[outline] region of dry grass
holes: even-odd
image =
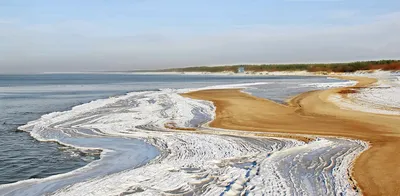
[[[342,94],[351,94],[358,93],[358,91],[354,89],[345,89],[341,90],[337,93]]]
[[[167,123],[163,126],[166,128],[175,130],[188,131],[196,131],[196,128],[179,127],[178,127],[175,125],[177,124],[170,122],[172,123]]]

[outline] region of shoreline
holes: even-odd
[[[209,159],[214,160],[216,150],[219,149],[222,153],[217,156],[221,160],[225,157],[240,157],[241,154],[245,155],[259,149],[257,141],[247,140],[243,143],[235,137],[230,137],[223,129],[218,137],[218,134],[211,134],[218,129],[202,130],[206,134],[191,134],[196,128],[185,128],[190,119],[194,119],[196,115],[192,110],[203,111],[202,113],[211,115],[209,119],[212,120],[215,116],[215,107],[209,102],[205,103],[185,98],[177,94],[185,92],[194,92],[207,89],[208,90],[218,91],[222,88],[226,90],[238,91],[238,93],[243,93],[238,89],[250,85],[258,84],[257,83],[250,83],[231,85],[219,85],[203,88],[179,90],[169,90],[138,92],[129,93],[116,97],[101,99],[73,107],[72,109],[62,112],[53,112],[43,116],[32,124],[43,123],[48,127],[51,132],[57,131],[64,132],[64,128],[68,129],[73,128],[77,133],[85,135],[86,139],[88,133],[86,129],[76,129],[76,127],[71,127],[70,123],[74,123],[78,119],[86,119],[90,116],[92,112],[100,116],[79,122],[77,127],[81,126],[89,128],[97,139],[97,132],[104,136],[110,134],[114,136],[121,136],[125,139],[132,138],[143,140],[149,144],[165,151],[188,152],[186,150],[197,149],[193,155],[202,155],[206,154]],[[152,164],[130,170],[126,173],[120,173],[117,175],[111,175],[106,178],[100,177],[95,182],[91,181],[71,184],[70,188],[60,188],[56,193],[68,195],[73,193],[77,194],[83,191],[96,191],[101,190],[101,185],[107,185],[111,182],[117,179],[127,179],[128,176],[131,182],[122,181],[127,187],[114,186],[112,192],[118,189],[119,193],[125,193],[124,190],[130,190],[133,184],[143,183],[129,177],[141,175],[143,178],[148,174],[164,172],[164,175],[157,176],[146,176],[150,178],[156,178],[158,181],[148,183],[144,186],[152,187],[167,179],[181,179],[185,185],[193,174],[186,176],[182,172],[167,173],[170,171],[185,171],[186,164],[198,164],[197,168],[209,167],[210,165],[205,162],[200,164],[199,160],[205,161],[204,158],[193,158],[193,156],[183,157],[186,163],[180,160],[182,157],[178,156],[177,159],[164,160],[165,164],[158,168]],[[275,136],[279,140],[293,140],[294,143],[301,141],[312,147],[327,145],[326,139],[333,141],[335,136],[320,138],[317,135],[305,134],[300,130],[298,134],[294,134],[280,133],[285,131],[284,127],[275,127],[275,132],[251,132],[241,131],[243,135],[252,135],[256,139],[263,137],[267,137],[275,140]],[[352,188],[358,192],[359,188],[355,188],[349,168],[353,163],[354,157],[359,156],[360,150],[338,166],[342,168],[340,174],[341,178],[338,182],[348,182],[343,186],[334,186],[343,190],[351,184]],[[154,123],[154,117],[142,112],[148,110],[149,99],[158,100],[150,103],[163,108],[170,108],[171,99],[174,103],[170,115],[160,115],[160,119]],[[271,102],[278,107],[285,107],[287,111],[284,115],[291,116],[294,108],[298,107],[302,107],[300,100],[292,105],[283,105]],[[139,117],[143,117],[144,121],[138,122],[140,126],[133,126],[132,115]],[[46,179],[36,179],[33,185],[40,188],[37,191],[45,190],[40,187]],[[363,150],[367,149],[368,144],[362,141],[355,141],[365,147],[359,149]],[[185,132],[177,138],[175,134],[171,134],[171,129],[177,132]],[[185,140],[194,145],[187,148],[179,149],[185,145]],[[275,153],[270,158],[282,155],[277,148]],[[168,190],[168,186],[164,187],[158,187],[160,192]],[[154,111],[162,111],[155,107],[150,107],[155,115]],[[221,141],[226,141],[228,145],[221,147]],[[165,97],[157,99],[160,94],[168,96],[166,100]],[[176,120],[171,121],[170,116],[177,116]],[[234,135],[239,134],[234,130],[229,130]],[[171,163],[176,168],[165,167]],[[57,125],[60,129],[53,129],[53,125]],[[288,142],[282,142],[290,146],[294,144]],[[292,153],[293,157],[297,157],[299,153]],[[326,148],[323,153],[330,151],[330,148]],[[205,145],[202,148],[198,148],[199,144]],[[136,131],[132,132],[130,128],[134,127]],[[200,149],[207,149],[207,151],[196,151]],[[126,108],[130,108],[130,112],[128,114]],[[295,115],[303,113],[295,111]],[[144,123],[148,118],[152,119],[148,122]],[[100,188],[100,189],[92,189],[92,186]],[[230,145],[238,144],[237,148]],[[151,129],[157,132],[147,132]],[[28,190],[33,190],[30,188],[20,188]],[[179,148],[173,149],[174,144]],[[230,183],[236,181],[231,178]],[[250,97],[255,97],[250,94],[246,93]],[[47,133],[41,136],[47,137]],[[250,144],[243,147],[242,144]],[[179,160],[178,162],[170,162],[175,160]],[[114,129],[115,125],[120,128]],[[113,112],[109,112],[112,107]],[[303,119],[311,120],[307,117]],[[261,145],[262,149],[264,149],[264,145]],[[326,140],[321,142],[319,139]],[[0,193],[2,188],[0,184]],[[210,140],[214,141],[209,144]],[[46,178],[50,180],[54,178]],[[351,183],[347,181],[351,179]],[[262,163],[262,161],[256,161]]]
[[[378,69],[374,70],[360,70],[353,72],[330,72],[322,71],[310,72],[305,70],[289,71],[246,71],[242,73],[237,73],[230,71],[214,72],[210,72],[202,71],[204,72],[196,71],[184,71],[180,72],[176,71],[166,71],[144,72],[107,72],[106,74],[110,73],[111,74],[122,74],[145,75],[195,75],[199,76],[199,75],[222,76],[236,76],[240,77],[247,76],[301,76],[322,76],[329,77],[342,76],[346,76],[349,74],[359,74],[363,75],[380,72],[385,72],[400,73],[400,70],[383,70]]]
[[[292,98],[288,101],[288,105],[282,105],[269,100],[256,97],[243,93],[238,89],[206,90],[187,93],[182,96],[191,98],[212,101],[216,107],[216,117],[210,124],[211,127],[251,131],[256,131],[277,133],[317,135],[350,138],[369,142],[369,148],[359,155],[353,161],[353,165],[350,169],[350,180],[355,180],[357,185],[365,195],[398,195],[400,191],[396,184],[399,184],[400,172],[397,167],[400,162],[400,158],[393,157],[396,148],[400,148],[400,125],[398,116],[388,116],[341,109],[328,100],[329,96],[351,88],[362,88],[371,85],[377,81],[377,79],[359,77],[331,75],[330,77],[337,77],[342,79],[359,81],[357,85],[352,87],[345,87],[314,91],[303,93]]]

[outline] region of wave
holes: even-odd
[[[65,145],[78,148],[102,150],[100,159],[92,162],[84,167],[68,173],[40,179],[33,179],[0,186],[0,195],[39,195],[50,193],[54,195],[123,195],[127,194],[158,195],[168,194],[173,195],[237,195],[241,194],[254,195],[266,194],[271,195],[294,194],[336,195],[340,194],[353,195],[359,194],[348,180],[351,161],[367,147],[366,143],[354,140],[331,138],[324,138],[308,143],[290,139],[267,137],[259,137],[256,133],[233,130],[214,129],[206,126],[214,117],[215,108],[211,102],[191,99],[180,96],[179,94],[197,89],[162,89],[158,91],[133,92],[122,96],[98,100],[74,107],[68,111],[51,113],[18,128],[30,133],[33,137],[41,141],[55,141]],[[233,88],[243,88],[264,83],[241,84],[213,86],[208,89]],[[199,127],[197,132],[175,131],[167,128],[169,123],[177,127]]]

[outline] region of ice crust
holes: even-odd
[[[134,92],[118,97],[93,101],[89,103],[77,106],[68,111],[50,113],[19,128],[41,141],[56,141],[65,145],[81,148],[102,150],[101,158],[75,171],[42,179],[33,179],[0,186],[0,195],[41,195],[47,193],[57,195],[230,195],[359,195],[349,180],[351,164],[355,157],[368,148],[368,144],[361,141],[336,138],[321,138],[307,144],[298,140],[269,137],[258,137],[257,133],[209,128],[206,124],[214,118],[215,108],[211,102],[189,99],[178,94],[198,89],[162,89],[157,91]],[[180,131],[166,128],[167,122],[177,127],[197,127],[199,131]],[[243,88],[257,84],[246,84],[210,87],[209,89],[230,88]]]

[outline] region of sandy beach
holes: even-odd
[[[371,147],[359,156],[355,161],[353,170],[349,172],[354,179],[364,195],[400,195],[400,189],[398,186],[400,183],[400,153],[395,149],[400,149],[400,117],[388,115],[367,113],[363,112],[341,109],[337,106],[328,100],[329,96],[333,95],[341,91],[366,87],[376,82],[376,79],[363,77],[341,76],[342,79],[355,80],[359,83],[353,87],[347,87],[307,92],[294,97],[288,101],[286,106],[275,102],[257,97],[244,93],[239,89],[207,90],[192,92],[183,95],[191,98],[212,101],[216,107],[216,118],[210,124],[211,127],[228,129],[277,133],[298,134],[322,136],[333,136],[357,139],[369,142]]]

